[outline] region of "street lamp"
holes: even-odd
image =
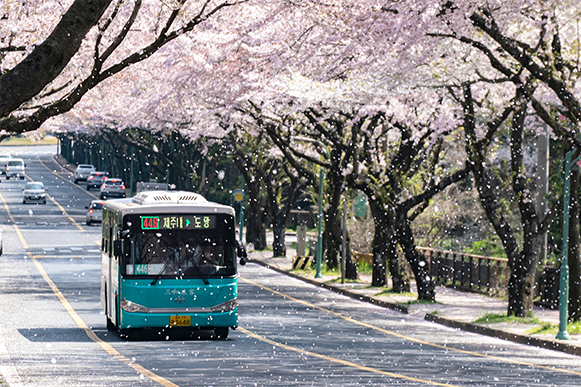
[[[561,262],[560,273],[559,309],[559,331],[556,338],[569,341],[570,337],[567,331],[568,312],[569,284],[568,250],[569,230],[569,216],[570,194],[570,177],[572,168],[581,158],[580,156],[573,160],[572,159],[575,149],[566,153],[565,157],[564,172],[564,177],[562,177],[564,184],[564,190],[563,199],[564,203],[563,222],[563,239],[562,246],[563,254]]]
[[[319,173],[319,184],[318,207],[318,229],[317,242],[315,262],[316,264],[316,271],[315,278],[322,278],[321,270],[322,252],[322,212],[323,190],[324,169],[321,165]],[[303,137],[297,137],[294,139],[307,142],[316,143],[324,153],[326,160],[329,160],[329,153],[327,148],[321,141],[309,138]]]

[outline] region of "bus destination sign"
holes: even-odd
[[[216,215],[160,215],[158,216],[141,216],[141,230],[183,229],[216,229]]]

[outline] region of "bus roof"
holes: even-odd
[[[103,209],[123,212],[123,214],[132,213],[164,213],[168,212],[177,213],[225,213],[235,215],[234,209],[229,206],[207,201],[203,196],[196,193],[185,191],[142,191],[133,197],[122,199],[106,200]]]

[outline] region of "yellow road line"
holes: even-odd
[[[377,327],[367,323],[362,322],[342,314],[293,297],[242,277],[238,277],[242,280],[250,284],[261,288],[274,294],[276,294],[293,301],[307,306],[311,308],[317,309],[343,319],[352,323],[406,340],[433,347],[479,357],[487,358],[509,363],[516,364],[565,373],[577,375],[581,375],[581,372],[572,371],[548,366],[544,366],[501,357],[474,352],[429,342],[400,334],[392,331]]]
[[[387,376],[394,378],[423,383],[431,385],[451,387],[457,387],[457,386],[450,384],[436,382],[428,380],[411,377],[404,375],[380,370],[370,367],[364,366],[351,362],[304,350],[274,341],[261,336],[241,327],[237,327],[240,331],[256,339],[287,350],[297,352],[306,356],[314,357],[355,368],[362,370]]]
[[[82,231],[86,231],[83,227],[78,224],[67,212],[55,199],[50,196],[47,195],[52,202],[56,205],[71,222],[78,228]]]
[[[48,171],[57,176],[68,182],[70,184],[80,189],[84,192],[85,192],[81,187],[74,183],[70,181],[65,177],[59,173],[47,167],[40,158],[41,157],[37,156],[38,160],[42,166],[46,168]],[[98,199],[100,198],[87,191],[86,192],[86,193],[96,199]]]
[[[83,231],[86,231],[83,227],[79,225],[57,201],[49,195],[47,194],[48,198],[55,204],[72,223],[78,228]],[[40,158],[38,155],[37,158],[41,165],[50,172],[66,181],[75,186],[79,188],[78,185],[72,183],[62,176],[56,172],[47,167]],[[87,193],[95,198],[97,198],[95,196],[89,193]]]
[[[84,322],[72,307],[68,301],[50,278],[42,266],[35,257],[28,253],[29,257],[37,268],[49,286],[53,291],[61,303],[77,325],[80,328],[86,333],[89,338],[98,344],[110,355],[126,364],[141,374],[162,385],[168,387],[179,387],[179,386],[135,363],[121,354],[112,346],[98,337]]]
[[[21,232],[18,227],[15,223],[14,217],[12,215],[6,201],[5,200],[1,193],[0,195],[0,200],[2,201],[9,218],[10,219],[15,230],[22,244],[25,249],[28,249],[28,246]]]
[[[67,300],[62,294],[58,288],[50,278],[42,266],[35,257],[29,251],[27,253],[29,257],[62,304],[79,328],[83,329],[89,338],[98,344],[110,355],[126,364],[141,374],[162,385],[168,387],[179,387],[179,386],[135,363],[123,356],[112,346],[101,339],[89,328],[75,311]],[[28,250],[28,245],[16,224],[14,224],[14,219],[3,196],[0,193],[0,199],[3,203],[8,215],[12,222],[18,236],[24,248]]]

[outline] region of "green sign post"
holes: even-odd
[[[564,177],[562,177],[564,184],[564,190],[563,199],[564,203],[563,220],[563,228],[562,257],[560,269],[559,313],[560,322],[559,325],[559,331],[556,337],[557,339],[566,340],[570,339],[567,329],[568,313],[569,285],[568,247],[569,235],[569,218],[570,194],[570,179],[571,171],[575,165],[581,158],[581,155],[573,160],[572,159],[575,149],[566,153],[564,168]]]

